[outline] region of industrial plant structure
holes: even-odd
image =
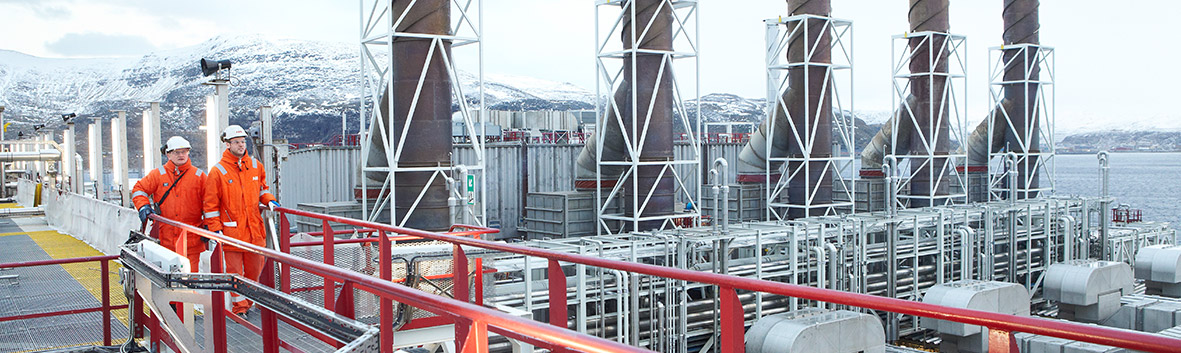
[[[0,264],[23,272],[13,280],[32,277],[38,266],[94,262],[105,277],[118,259],[118,276],[103,280],[101,307],[31,314],[0,310],[0,326],[59,315],[103,313],[92,325],[106,329],[99,345],[121,352],[142,345],[155,352],[300,352],[567,351],[753,352],[1097,352],[1181,350],[1181,250],[1168,223],[1142,221],[1125,207],[1112,214],[1113,197],[1106,192],[1107,154],[1098,156],[1104,189],[1101,198],[1054,194],[1054,49],[1039,43],[1038,0],[1003,0],[1003,44],[989,51],[989,114],[978,124],[965,109],[967,39],[952,32],[948,0],[909,0],[909,26],[892,38],[894,113],[868,146],[854,146],[852,21],[836,18],[829,0],[787,0],[785,14],[766,21],[767,118],[743,140],[707,140],[697,105],[698,74],[700,47],[697,0],[603,0],[595,2],[596,132],[584,142],[486,139],[482,93],[484,38],[483,0],[361,0],[362,134],[360,145],[292,150],[274,143],[270,107],[261,107],[256,149],[286,207],[266,212],[269,246],[259,247],[156,215],[142,234],[128,205],[125,111],[111,121],[116,194],[103,185],[101,121],[90,126],[89,188],[75,152],[72,122],[58,145],[48,138],[11,143],[0,159],[26,172],[14,188],[22,207],[7,214],[43,212],[51,225],[89,242],[109,256]],[[190,269],[186,259],[150,241],[159,226],[177,226],[192,236],[264,256],[267,266],[259,280],[221,273],[220,252],[213,250],[210,269]],[[209,100],[208,131],[228,125],[228,64],[201,62],[215,93]],[[261,306],[256,315],[235,316],[222,309],[229,292],[247,296]],[[476,63],[479,102],[470,101],[458,79],[457,62]],[[145,152],[159,146],[159,103],[144,109]],[[49,348],[10,344],[16,350]]]

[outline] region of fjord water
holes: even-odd
[[[1110,194],[1116,198],[1116,204],[1129,204],[1131,208],[1143,210],[1144,221],[1158,221],[1169,222],[1171,228],[1181,230],[1181,153],[1110,153]],[[1100,192],[1100,176],[1098,160],[1094,153],[1083,155],[1057,155],[1055,163],[1056,176],[1055,195],[1099,196]]]

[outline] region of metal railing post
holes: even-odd
[[[213,350],[214,353],[227,353],[228,349],[226,345],[227,331],[226,327],[225,304],[225,292],[221,291],[212,291],[211,308],[208,309],[212,313],[213,341],[214,345]],[[224,273],[223,259],[224,257],[222,244],[218,243],[215,247],[211,259],[211,271],[214,273]],[[153,324],[158,327],[158,319],[154,319]],[[153,330],[154,334],[158,330]],[[155,340],[155,334],[152,339]]]
[[[101,279],[102,283],[101,287],[102,297],[102,310],[104,323],[103,328],[104,345],[108,346],[112,346],[111,329],[111,310],[110,299],[109,276],[109,265],[108,261],[104,260],[100,261]]]
[[[334,244],[335,240],[334,234],[328,220],[322,220],[323,263],[331,266],[335,266]],[[335,283],[330,277],[323,277],[324,286],[323,290],[324,308],[331,310],[335,307]]]
[[[735,289],[728,287],[718,287],[721,303],[719,312],[720,318],[720,335],[719,339],[721,352],[726,353],[736,353],[745,352],[744,339],[744,310]]]
[[[564,328],[568,328],[567,321],[568,317],[567,306],[567,284],[566,277],[557,260],[549,260],[548,265],[547,274],[549,286],[549,320],[552,325]]]
[[[394,348],[393,343],[393,336],[394,314],[393,301],[385,296],[380,296],[379,303],[380,345],[380,351],[384,353],[392,353]],[[379,241],[379,275],[381,280],[387,282],[392,280],[392,254],[391,243],[385,231],[378,231]]]
[[[281,211],[277,211],[278,213],[280,225],[279,234],[279,243],[278,245],[280,252],[289,254],[291,253],[290,244],[290,224],[285,214]],[[280,266],[280,290],[285,293],[290,293],[291,289],[290,276],[291,272],[289,266]]]
[[[1008,331],[996,329],[989,329],[989,353],[1015,353],[1019,352],[1016,339],[1011,331]]]
[[[263,340],[263,353],[279,353],[279,343],[277,319],[277,314],[264,306],[260,306],[261,318],[261,328]],[[270,259],[266,259],[260,282],[265,286],[273,288],[275,283],[275,262]]]

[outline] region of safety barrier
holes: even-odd
[[[722,352],[744,352],[744,312],[736,290],[753,291],[915,316],[932,318],[989,327],[989,349],[994,352],[1019,352],[1013,332],[1021,332],[1150,352],[1175,352],[1181,349],[1181,340],[1150,334],[1039,318],[1008,315],[982,311],[949,307],[892,298],[846,292],[747,278],[605,259],[470,238],[453,236],[291,209],[279,208],[279,213],[321,219],[327,233],[332,233],[327,222],[334,222],[378,230],[381,240],[387,232],[453,243],[453,260],[456,269],[467,269],[464,246],[548,259],[550,324],[567,330],[567,279],[561,268],[560,262],[572,263],[718,286],[720,301],[720,346]],[[467,281],[455,281],[456,298],[467,297]],[[281,232],[287,233],[286,217],[280,217],[283,226]],[[384,279],[390,265],[383,261],[382,268]],[[388,240],[382,240],[382,251],[387,249]],[[389,258],[386,251],[380,258]]]
[[[380,277],[373,277],[247,243],[199,228],[152,214],[157,226],[168,225],[182,229],[182,238],[189,234],[215,240],[220,244],[237,247],[265,257],[264,274],[274,273],[274,267],[279,264],[280,278],[290,278],[290,270],[294,268],[323,277],[327,288],[335,287],[335,282],[344,283],[340,300],[329,300],[324,303],[336,302],[331,309],[342,316],[354,318],[352,302],[343,296],[351,296],[354,288],[374,294],[380,298],[379,315],[380,351],[393,352],[393,301],[405,303],[450,319],[455,323],[455,343],[459,352],[486,352],[488,348],[488,333],[492,332],[527,343],[556,350],[568,348],[586,352],[650,352],[646,350],[543,324],[463,301],[430,294],[391,282],[392,270],[389,260],[380,262]],[[263,337],[263,352],[278,353],[280,347],[290,350],[290,346],[278,339],[278,323],[280,313],[261,307],[262,328],[250,326]],[[362,222],[364,228],[376,229],[381,258],[390,258],[392,243],[387,233],[421,237],[410,232],[419,232],[374,223]],[[225,318],[238,318],[220,309],[213,310],[211,319],[214,323],[214,353],[226,353]],[[280,217],[280,243],[286,243],[290,236],[287,217]],[[296,322],[283,320],[327,343],[334,343],[332,338],[316,333]],[[456,298],[468,298],[467,281],[456,281]],[[455,262],[455,273],[466,273],[466,257],[461,256]],[[223,308],[224,293],[214,290],[214,308]],[[274,287],[274,276],[263,275],[260,281],[264,286]],[[425,233],[446,239],[472,239],[437,233]],[[215,251],[214,272],[220,271],[219,251]],[[323,234],[335,234],[325,221]],[[295,214],[295,210],[280,208],[281,212]],[[285,292],[291,290],[282,284],[278,287]],[[325,291],[325,296],[331,296],[332,291]],[[324,237],[330,242],[333,237]],[[361,222],[347,219],[351,223]],[[240,324],[250,324],[242,320]],[[315,216],[320,214],[304,213]]]
[[[111,305],[110,298],[109,272],[110,266],[110,261],[118,260],[120,256],[92,256],[86,257],[46,260],[6,263],[0,263],[0,269],[45,266],[51,266],[77,263],[100,262],[101,298],[101,305],[97,307],[28,314],[0,317],[0,322],[70,315],[94,312],[101,312],[103,320],[103,346],[112,346],[112,338],[111,315],[113,310],[127,309],[129,305]]]

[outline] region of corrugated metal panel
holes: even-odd
[[[526,147],[516,143],[499,143],[486,145],[486,192],[485,207],[489,222],[502,228],[501,237],[513,237],[518,235],[516,230],[522,219],[524,199],[529,192],[567,191],[573,189],[575,161],[583,146],[578,145],[531,144]],[[359,149],[354,147],[316,147],[293,152],[282,166],[281,198],[283,202],[292,205],[304,202],[354,201],[352,191],[360,160]],[[742,144],[726,144],[705,145],[703,158],[707,164],[719,156],[725,157],[733,168]],[[693,166],[685,165],[675,167],[694,196],[701,172],[695,171]],[[456,145],[453,154],[456,163],[472,165],[476,163],[476,156],[470,145]],[[677,144],[674,151],[677,157],[693,155],[689,145]],[[729,173],[729,183],[735,183],[734,173]],[[678,201],[685,202],[683,195],[678,192]],[[523,156],[529,170],[523,170]],[[708,171],[708,165],[703,165],[704,170]],[[523,184],[528,179],[528,188]]]
[[[320,146],[301,150],[293,151],[281,165],[280,196],[281,203],[294,207],[300,203],[321,202],[354,201],[353,190],[360,161],[360,149],[356,147],[340,147]]]

